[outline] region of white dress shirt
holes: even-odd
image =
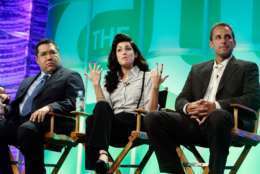
[[[137,106],[137,104],[141,94],[142,83],[143,77],[143,71],[139,71],[141,70],[136,66],[135,66],[129,71],[128,75],[128,79],[125,81],[119,80],[119,82],[116,89],[114,90],[112,94],[108,93],[105,87],[103,87],[103,93],[107,102],[108,102],[113,109],[115,114],[122,112],[128,112],[133,113]],[[148,105],[150,98],[150,94],[152,87],[152,83],[151,79],[150,72],[146,72],[145,75],[144,87],[143,92],[142,98],[140,102],[140,107],[144,108],[144,109],[148,110]]]
[[[204,96],[203,99],[207,101],[214,102],[215,102],[216,107],[217,109],[221,109],[221,108],[220,104],[216,101],[216,95],[219,84],[225,69],[232,56],[232,55],[227,59],[226,59],[220,63],[218,65],[216,61],[214,61],[213,69],[210,80],[208,87]],[[188,114],[186,110],[187,104],[189,103],[185,104],[183,108],[183,112],[186,114]]]
[[[210,80],[208,87],[203,99],[211,102],[215,102],[217,110],[221,108],[219,104],[216,100],[216,95],[219,84],[225,69],[227,65],[231,58],[231,57],[227,59],[226,59],[222,62],[218,64],[214,61],[213,69]]]

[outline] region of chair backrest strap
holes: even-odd
[[[144,86],[145,78],[145,73],[146,73],[144,70],[143,74],[142,83],[141,92],[137,105],[136,109],[138,109],[143,95]]]

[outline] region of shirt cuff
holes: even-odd
[[[186,103],[183,108],[183,111],[187,116],[188,114],[186,110],[187,107],[189,103]]]
[[[216,110],[217,109],[221,109],[221,107],[219,103],[220,102],[215,101]]]
[[[47,105],[49,109],[49,112],[53,112],[53,109],[51,105]]]

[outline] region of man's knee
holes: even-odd
[[[166,124],[171,123],[172,125],[179,124],[183,122],[185,117],[183,117],[180,113],[176,112],[152,112],[150,113],[149,113],[145,116],[144,121],[146,125],[153,127],[153,126],[157,127]]]
[[[30,121],[26,121],[28,122],[25,122],[18,127],[18,134],[21,132],[22,135],[24,132],[31,132],[33,134],[37,134],[39,132],[37,127],[35,123]]]
[[[39,137],[41,136],[39,131],[36,126],[33,122],[27,121],[18,127],[18,131],[17,135],[18,145],[20,146],[21,150],[24,150],[26,148],[31,148],[31,144],[38,143],[39,143]]]
[[[158,126],[158,122],[160,121],[161,117],[159,112],[151,112],[147,114],[144,118],[144,123],[146,128],[148,129],[152,128],[156,126]]]
[[[232,114],[225,110],[221,109],[216,109],[216,110],[209,114],[209,118],[208,119],[209,123],[214,125],[219,126],[223,125],[231,127],[232,125],[233,127],[233,118]]]

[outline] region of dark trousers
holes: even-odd
[[[85,168],[92,171],[95,167],[95,163],[99,156],[99,150],[103,149],[107,151],[110,145],[117,147],[121,147],[125,145],[128,141],[128,137],[131,133],[131,131],[136,129],[136,117],[134,113],[128,113],[124,112],[115,115],[109,104],[105,100],[97,103],[93,111],[93,115],[88,118],[86,124],[86,133],[87,137],[86,144],[86,161]],[[141,130],[145,130],[142,127]]]
[[[205,122],[201,125],[198,124],[196,120],[192,119],[185,115],[182,115],[176,112],[154,112],[147,115],[144,119],[144,123],[146,128],[148,132],[148,136],[154,146],[156,155],[158,160],[160,171],[164,172],[180,174],[184,174],[181,163],[179,159],[176,151],[176,147],[181,144],[187,145],[192,144],[205,146],[210,148],[209,168],[211,174],[223,174],[226,162],[227,157],[229,152],[229,148],[231,144],[231,136],[230,132],[233,125],[233,116],[228,112],[224,110],[216,110],[209,114],[209,115]]]
[[[10,174],[12,173],[9,160],[8,145],[14,145],[18,147],[24,155],[25,159],[25,170],[26,174],[45,174],[46,172],[44,166],[44,148],[43,143],[44,145],[43,138],[44,132],[46,132],[48,123],[45,122],[41,123],[34,123],[30,121],[26,121],[30,118],[22,118],[19,120],[14,121],[8,120],[4,120],[6,119],[0,121],[0,141],[1,139],[0,146],[0,174]]]

